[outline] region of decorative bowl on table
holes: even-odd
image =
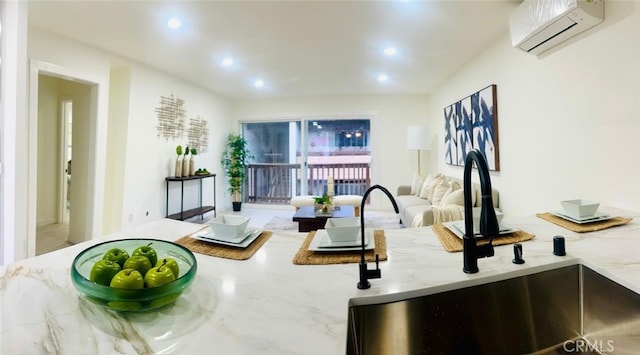
[[[224,238],[234,239],[246,234],[247,227],[250,219],[248,217],[233,215],[221,215],[211,220],[210,225],[213,232],[217,239]]]
[[[197,262],[192,252],[178,244],[172,242],[154,239],[121,239],[97,244],[86,249],[76,256],[71,266],[71,280],[78,293],[90,301],[106,308],[121,311],[147,311],[159,308],[174,303],[179,296],[191,285],[195,278],[197,267]],[[97,279],[96,273],[91,274],[95,264],[102,259],[106,253],[116,248],[122,249],[131,256],[134,250],[142,246],[151,246],[157,254],[157,263],[163,263],[165,259],[173,259],[176,263],[178,276],[172,269],[175,279],[166,283],[152,287],[145,284],[143,288],[120,288],[107,285]],[[110,281],[113,285],[113,276]]]
[[[357,217],[347,217],[345,218],[327,218],[325,225],[325,229],[330,240],[335,243],[340,243],[356,241],[360,236],[360,219]]]
[[[577,219],[594,216],[598,209],[599,203],[591,201],[579,199],[572,200],[567,200],[561,201],[561,204],[564,209],[567,216]]]

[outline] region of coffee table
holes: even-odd
[[[293,221],[299,223],[298,228],[299,232],[306,232],[323,229],[327,219],[330,218],[339,218],[354,217],[354,206],[342,205],[339,209],[333,211],[332,215],[324,215],[316,216],[313,206],[303,206],[293,215]]]

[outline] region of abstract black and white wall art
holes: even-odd
[[[466,155],[472,148],[478,149],[485,157],[490,170],[499,171],[498,133],[497,114],[497,85],[491,85],[449,106],[444,108],[445,127],[444,140],[445,164],[464,166]]]

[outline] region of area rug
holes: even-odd
[[[403,228],[403,225],[399,223],[399,217],[365,217],[365,228],[369,229],[383,230]],[[265,230],[276,231],[287,231],[298,232],[298,223],[293,221],[291,217],[284,217],[278,216],[271,219],[264,227]]]

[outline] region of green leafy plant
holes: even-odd
[[[178,156],[182,155],[183,153],[183,149],[181,145],[178,145],[176,148],[176,152]]]
[[[225,148],[222,154],[221,163],[223,169],[228,179],[229,189],[233,202],[242,202],[241,196],[242,190],[246,177],[246,167],[249,161],[254,158],[247,147],[248,143],[241,135],[235,133],[231,133],[226,137],[225,144]]]
[[[331,201],[330,197],[326,194],[322,195],[324,196],[318,197],[314,197],[315,203],[320,205],[327,204],[325,205],[330,205],[331,203]]]
[[[190,152],[190,148],[187,146],[184,152],[184,156],[186,157],[189,153]]]
[[[197,150],[195,148],[191,148],[191,155],[197,155]]]

